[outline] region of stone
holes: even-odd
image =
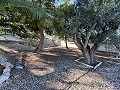
[[[14,68],[19,69],[23,69],[25,67],[21,65],[18,65]]]
[[[12,64],[7,62],[6,58],[2,57],[0,57],[0,64],[5,66],[5,70],[4,68],[3,73],[0,77],[0,84],[1,84],[5,81],[10,77],[11,68],[13,68],[13,65]]]
[[[1,56],[0,57],[0,64],[6,62],[6,58],[5,58]]]
[[[9,78],[8,76],[2,75],[0,77],[0,84],[4,83],[3,82]]]
[[[8,67],[13,68],[14,66],[10,63],[6,62],[6,67]]]
[[[9,79],[10,75],[10,72],[6,72],[4,73],[3,74],[3,75],[8,77]]]
[[[6,67],[3,71],[3,73],[8,72],[12,71],[11,70],[10,67]]]

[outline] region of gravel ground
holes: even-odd
[[[59,48],[46,49],[42,52],[39,54],[27,53],[27,57],[25,63],[25,68],[21,69],[23,70],[17,69],[13,69],[11,73],[12,73],[10,79],[7,80],[7,81],[0,85],[0,90],[120,90],[120,60],[118,59],[114,59],[107,57],[102,57],[97,59],[103,62],[104,62],[100,67],[95,70],[93,70],[89,68],[82,65],[80,65],[74,61],[78,56],[81,56],[80,52],[75,48],[67,50],[64,48],[59,47]]]
[[[18,51],[32,51],[36,48],[30,46],[17,43],[6,43],[8,44],[4,43],[0,43],[0,48],[4,48],[3,47],[12,49]]]

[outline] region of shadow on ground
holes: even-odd
[[[101,54],[97,54],[97,59],[103,62],[104,62],[98,69],[94,70],[82,65],[80,65],[73,60],[77,59],[75,58],[82,57],[82,54],[75,48],[71,49],[59,48],[54,48],[49,50],[47,49],[43,51],[39,54],[27,53],[27,55],[25,65],[26,67],[22,70],[15,69],[12,71],[12,75],[11,78],[1,85],[0,88],[2,90],[69,90],[67,89],[72,90],[120,90],[120,67],[119,63],[120,63],[119,59],[113,59],[103,55],[105,55],[104,53],[101,57]]]

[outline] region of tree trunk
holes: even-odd
[[[65,41],[66,47],[68,50],[67,38],[66,33],[65,35]]]
[[[37,53],[38,53],[43,49],[44,39],[44,31],[43,30],[39,30],[39,29],[38,27],[39,32],[38,30],[40,38],[38,39],[40,39],[38,47],[36,48],[34,52]]]
[[[81,42],[79,38],[77,38],[77,35],[75,35],[73,40],[75,44],[76,44],[79,49],[79,51],[80,49],[83,54],[84,58],[84,59],[87,64],[93,65],[95,60],[95,55],[96,51],[98,48],[98,43],[96,42],[90,49],[90,47],[88,44],[85,48],[84,45],[84,43],[82,41]]]
[[[29,38],[30,41],[29,46],[32,46],[33,45],[32,38]]]
[[[83,50],[83,52],[82,52],[86,63],[92,65],[94,62],[94,57],[95,53],[87,50]]]

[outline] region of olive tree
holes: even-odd
[[[120,4],[119,0],[76,0],[75,7],[75,8],[76,15],[73,20],[73,25],[70,25],[73,27],[74,35],[74,41],[75,43],[82,52],[84,56],[84,60],[89,64],[94,64],[95,60],[95,54],[97,50],[101,43],[105,41],[109,35],[110,35],[117,29],[120,24]],[[91,47],[89,43],[92,43],[92,45]]]

